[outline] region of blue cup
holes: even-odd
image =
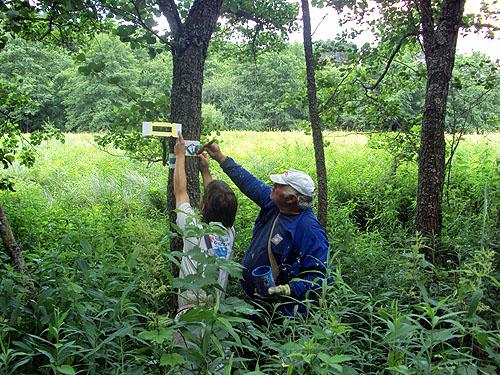
[[[256,268],[251,272],[254,278],[257,291],[260,295],[268,295],[268,289],[275,286],[275,282],[273,277],[272,270],[270,266],[265,265]]]

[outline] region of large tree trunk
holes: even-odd
[[[171,122],[182,124],[183,139],[200,141],[202,122],[201,112],[202,104],[202,91],[204,66],[207,54],[208,45],[222,6],[222,0],[195,0],[192,6],[186,21],[182,24],[174,2],[166,0],[160,0],[159,4],[168,21],[175,41],[171,44],[173,60],[173,76],[171,96]],[[193,207],[200,207],[200,192],[198,162],[198,157],[187,157],[185,165],[187,182],[187,192]],[[170,222],[175,222],[175,198],[173,190],[173,169],[170,168],[168,176],[167,201]],[[171,251],[182,251],[182,238],[172,238],[170,245]],[[176,139],[171,138],[168,147],[172,154]],[[178,269],[173,269],[174,276],[178,276]]]
[[[4,247],[11,259],[11,263],[14,267],[15,271],[25,276],[26,278],[25,286],[33,293],[35,293],[35,289],[32,282],[29,279],[29,274],[28,269],[21,251],[14,237],[9,223],[4,213],[3,208],[0,203],[0,233]]]
[[[317,217],[322,226],[326,229],[327,219],[327,178],[324,151],[324,145],[322,135],[322,129],[321,122],[318,111],[316,90],[314,64],[311,31],[311,26],[308,0],[302,0],[303,31],[305,58],[306,65],[307,87],[309,113],[311,124],[316,165],[318,185],[318,189],[317,193],[318,199],[318,208]]]
[[[441,237],[442,215],[441,207],[445,174],[445,140],[444,135],[446,108],[449,84],[454,64],[459,26],[464,10],[465,0],[443,0],[438,22],[434,22],[430,0],[420,0],[420,7],[424,49],[427,68],[427,82],[421,134],[421,144],[419,152],[418,188],[417,193],[415,224],[415,230],[423,236],[428,247],[425,251],[428,260],[438,260],[436,251],[440,248]]]
[[[202,121],[201,115],[202,99],[203,73],[209,42],[222,6],[222,0],[198,0],[194,1],[186,21],[182,24],[174,2],[160,1],[160,5],[169,23],[174,39],[172,46],[173,64],[173,76],[171,96],[171,122],[182,124],[183,137],[187,140],[200,140]],[[200,196],[198,170],[198,158],[188,157],[186,161],[187,189],[193,206],[198,208],[200,201]],[[169,213],[175,209],[175,198],[173,192],[173,168],[169,171],[168,190]],[[172,153],[175,139],[170,139],[169,149]]]

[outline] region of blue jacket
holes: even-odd
[[[294,221],[287,225],[286,229],[290,235],[285,237],[286,242],[281,264],[279,264],[280,271],[276,285],[290,284],[292,298],[298,300],[305,300],[306,292],[318,288],[322,279],[326,278],[327,259],[329,248],[329,243],[324,230],[311,209],[306,209],[301,212]],[[223,170],[246,196],[256,203],[261,209],[253,229],[253,234],[260,230],[267,221],[276,216],[279,210],[275,203],[270,199],[271,187],[259,180],[228,156],[221,166]],[[293,309],[296,303],[283,305],[282,311],[287,315],[293,315]],[[299,304],[299,312],[305,311],[303,306]],[[301,279],[292,282],[295,277]],[[319,282],[313,282],[319,277]]]

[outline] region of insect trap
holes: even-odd
[[[157,122],[142,122],[142,135],[147,136],[178,137],[178,131],[182,132],[182,124],[177,123]],[[185,140],[186,156],[196,156],[200,146],[200,142],[198,141]],[[169,155],[169,168],[175,168],[175,155],[171,153]]]
[[[178,123],[156,122],[142,122],[142,134],[146,136],[154,136],[173,137],[177,137],[178,132],[182,130],[182,125]]]

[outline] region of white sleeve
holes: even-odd
[[[188,216],[189,215],[194,215],[195,213],[189,202],[186,202],[181,204],[177,209],[181,212],[177,212],[176,224],[183,230],[186,228],[186,224]]]

